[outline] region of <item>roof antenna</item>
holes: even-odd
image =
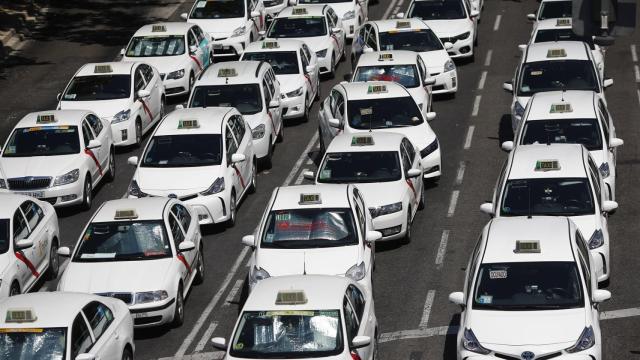
[[[531,197],[531,185],[529,184],[527,185],[528,191],[528,214],[527,218],[530,219],[532,218],[532,214]]]
[[[564,102],[564,95],[566,91],[566,89],[564,85],[564,83],[562,87],[561,97],[561,101]]]
[[[306,253],[307,252],[303,253],[303,275],[304,275],[308,274],[306,272]]]

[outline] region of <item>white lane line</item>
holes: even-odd
[[[461,161],[458,168],[457,173],[455,184],[456,185],[461,185],[463,180],[464,174],[466,167],[466,163],[463,161]]]
[[[471,146],[471,144],[475,127],[474,125],[470,125],[465,139],[464,148],[465,150],[470,148]]]
[[[205,333],[201,340],[200,340],[196,346],[194,351],[197,353],[201,352],[209,341],[213,333],[218,325],[218,322],[214,321],[213,320],[209,326],[205,332]]]
[[[456,208],[459,195],[459,190],[453,190],[451,196],[450,201],[447,213],[447,217],[451,217],[455,214],[455,210]]]
[[[640,103],[640,89],[637,90],[637,95],[639,103]]]
[[[484,66],[490,66],[492,57],[492,49],[489,49],[487,52],[484,64]]]
[[[294,183],[294,185],[301,185],[304,180],[304,173],[309,170],[305,168],[300,171],[299,175]]]
[[[291,182],[297,173],[306,157],[312,148],[315,144],[318,138],[318,134],[316,131],[314,135],[311,139],[307,146],[298,159],[295,164],[291,171],[281,186],[288,186]]]
[[[635,44],[631,44],[630,47],[632,59],[633,62],[638,62],[638,58],[636,46]]]
[[[616,310],[609,311],[605,311],[600,313],[600,319],[603,320],[615,319],[622,318],[640,316],[640,306],[635,308],[631,308]]]
[[[502,16],[501,14],[498,14],[496,17],[493,28],[493,31],[498,31],[499,29]]]
[[[222,306],[225,307],[230,306],[233,301],[234,301],[236,296],[238,292],[241,288],[243,284],[244,280],[240,279],[238,279],[230,291]]]
[[[306,165],[311,165],[313,164],[313,160],[310,158],[309,158],[306,163]]]
[[[380,343],[406,339],[411,339],[424,338],[436,336],[453,335],[457,333],[459,326],[455,325],[456,326],[444,326],[432,328],[420,329],[409,330],[405,330],[394,332],[386,333],[382,333],[379,338]]]
[[[476,97],[475,97],[471,115],[474,117],[478,115],[479,111],[479,108],[482,95],[476,95]]]
[[[382,19],[387,19],[395,5],[396,1],[397,0],[392,0],[387,8],[384,13],[382,17]]]
[[[485,85],[486,80],[488,72],[489,71],[483,71],[481,75],[481,77],[478,84],[478,90],[483,90],[483,89]]]
[[[419,326],[422,330],[422,328],[427,328],[431,310],[433,305],[435,294],[435,290],[429,290],[427,294],[426,300],[423,309],[423,313],[421,321]]]
[[[218,291],[211,300],[198,319],[195,323],[191,331],[183,341],[181,345],[175,354],[175,357],[180,357],[184,355],[189,347],[193,342],[196,336],[219,301],[231,281],[234,277],[238,269],[239,268],[248,252],[249,248],[248,247],[244,247],[223,282]]]
[[[640,67],[638,65],[634,65],[635,79],[636,82],[640,82]]]
[[[443,230],[438,250],[437,251],[435,262],[437,269],[439,269],[442,267],[444,258],[446,253],[446,251],[449,235],[449,230]]]

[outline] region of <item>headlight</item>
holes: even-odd
[[[117,123],[125,121],[129,119],[131,112],[131,110],[125,110],[118,112],[113,118],[112,123]]]
[[[316,52],[316,56],[319,58],[324,58],[326,56],[327,52],[328,49],[323,49],[325,50],[318,51]]]
[[[252,270],[251,272],[250,270],[249,280],[251,285],[255,285],[259,281],[270,277],[270,274],[265,270],[254,266]]]
[[[600,173],[603,179],[609,177],[610,173],[610,170],[609,165],[607,162],[603,162],[599,168]]]
[[[352,10],[345,13],[342,20],[349,20],[355,18],[355,11]]]
[[[0,179],[0,189],[7,189],[6,183],[4,179]]]
[[[516,101],[514,105],[514,111],[517,116],[521,116],[524,114],[524,110],[525,110],[523,106],[518,102],[520,101]]]
[[[590,348],[595,345],[595,335],[591,326],[589,326],[584,329],[576,343],[572,346],[566,349],[565,350],[569,353],[574,353],[582,351]]]
[[[225,182],[223,177],[218,177],[208,189],[200,193],[202,195],[208,195],[215,194],[221,192],[225,189]]]
[[[79,178],[79,169],[75,169],[63,175],[59,176],[58,175],[55,179],[53,186],[59,186],[69,184],[76,182]]]
[[[447,72],[452,71],[456,69],[455,64],[453,61],[454,60],[448,59],[444,66],[444,72]]]
[[[485,355],[490,353],[491,351],[481,346],[479,342],[471,329],[465,329],[462,340],[462,345],[466,350],[477,353]]]
[[[350,278],[355,281],[359,281],[363,279],[365,276],[365,266],[364,262],[359,263],[361,264],[357,264],[348,269],[345,274],[346,277]]]
[[[264,124],[260,124],[251,130],[253,139],[260,139],[264,137],[265,133],[265,126]]]
[[[169,73],[166,77],[166,79],[179,79],[183,78],[185,74],[185,70],[183,69],[175,71]]]
[[[595,249],[603,245],[604,243],[603,231],[600,229],[594,231],[588,242],[588,245],[590,249]]]
[[[128,191],[129,195],[130,195],[137,198],[147,197],[149,195],[143,192],[142,192],[138,185],[136,180],[132,180],[129,186]]]
[[[152,302],[160,301],[164,300],[168,298],[168,294],[167,291],[161,290],[157,290],[159,291],[153,291],[136,293],[135,303],[138,304]]]
[[[301,96],[303,93],[303,87],[301,87],[293,91],[286,93],[286,97],[294,97]]]
[[[435,140],[426,147],[420,151],[420,154],[421,158],[425,158],[439,148],[439,144],[437,138]]]
[[[243,35],[246,33],[246,26],[241,26],[243,27],[239,27],[233,30],[231,37],[235,37]]]
[[[372,217],[372,218],[401,211],[403,207],[402,202],[399,202],[395,203],[382,206],[369,208],[370,213]]]
[[[462,40],[466,39],[470,36],[470,32],[466,32],[457,36],[456,37],[457,39]]]

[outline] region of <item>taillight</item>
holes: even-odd
[[[361,360],[361,358],[357,352],[358,351],[353,350],[350,352],[352,360]]]

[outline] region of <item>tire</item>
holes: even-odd
[[[89,173],[85,178],[85,182],[84,186],[82,203],[81,204],[81,208],[84,210],[89,210],[91,209],[92,201],[92,190],[93,192],[91,180]]]
[[[14,281],[10,287],[9,296],[13,296],[20,295],[21,293],[20,287],[18,283]]]
[[[321,100],[320,89],[320,81],[318,76],[317,85],[317,89],[314,100],[316,101],[320,101]]]
[[[273,145],[272,137],[270,135],[268,145],[268,154],[263,158],[262,159],[263,164],[265,168],[270,169],[272,168]]]
[[[236,197],[235,190],[232,190],[229,205],[230,216],[226,223],[227,227],[233,227],[235,224],[236,220],[237,202]]]
[[[303,118],[302,118],[305,123],[309,121],[310,115],[310,107],[311,107],[307,98],[306,96],[305,99],[305,108]]]
[[[142,143],[142,130],[141,119],[139,118],[136,119],[135,130],[135,147],[140,147]]]
[[[275,142],[280,143],[284,141],[284,124],[281,124],[280,131],[279,129],[278,135]]]
[[[166,113],[166,100],[164,96],[161,99],[161,104],[160,115],[158,121],[162,120],[164,117]]]
[[[107,181],[110,182],[114,181],[115,177],[116,168],[115,159],[115,150],[112,148],[110,152],[109,159],[108,172],[106,176]]]
[[[423,210],[425,207],[425,190],[424,181],[423,179],[423,184],[420,199],[418,206],[418,210]]]
[[[256,161],[255,158],[252,162],[252,168],[251,183],[250,181],[248,192],[252,194],[256,192],[257,188],[257,168]]]
[[[48,268],[46,274],[46,279],[53,280],[57,278],[59,273],[59,258],[57,252],[59,246],[57,241],[58,240],[54,238],[50,250],[49,259],[49,263]]]
[[[334,78],[335,76],[336,64],[335,57],[335,53],[332,53],[331,63],[331,67],[329,75],[330,78]]]
[[[132,353],[130,348],[128,346],[123,350],[122,359],[123,360],[133,360],[133,353]]]
[[[193,72],[190,73],[189,82],[189,94],[191,93],[191,89],[192,90],[195,83],[195,76]]]
[[[181,327],[184,322],[184,302],[183,289],[182,284],[180,284],[178,290],[176,297],[175,305],[174,310],[174,314],[172,324],[173,327]]]
[[[411,217],[411,209],[409,206],[407,216],[407,223],[406,232],[402,242],[404,244],[409,244],[411,241],[412,224]]]
[[[322,157],[325,153],[326,149],[324,142],[323,135],[322,137],[322,132],[320,128],[318,128],[319,142],[320,154]]]
[[[194,283],[199,285],[203,283],[205,278],[205,262],[203,254],[203,249],[202,244],[200,244],[198,258],[198,262],[196,268],[197,273],[195,279],[194,278]]]

